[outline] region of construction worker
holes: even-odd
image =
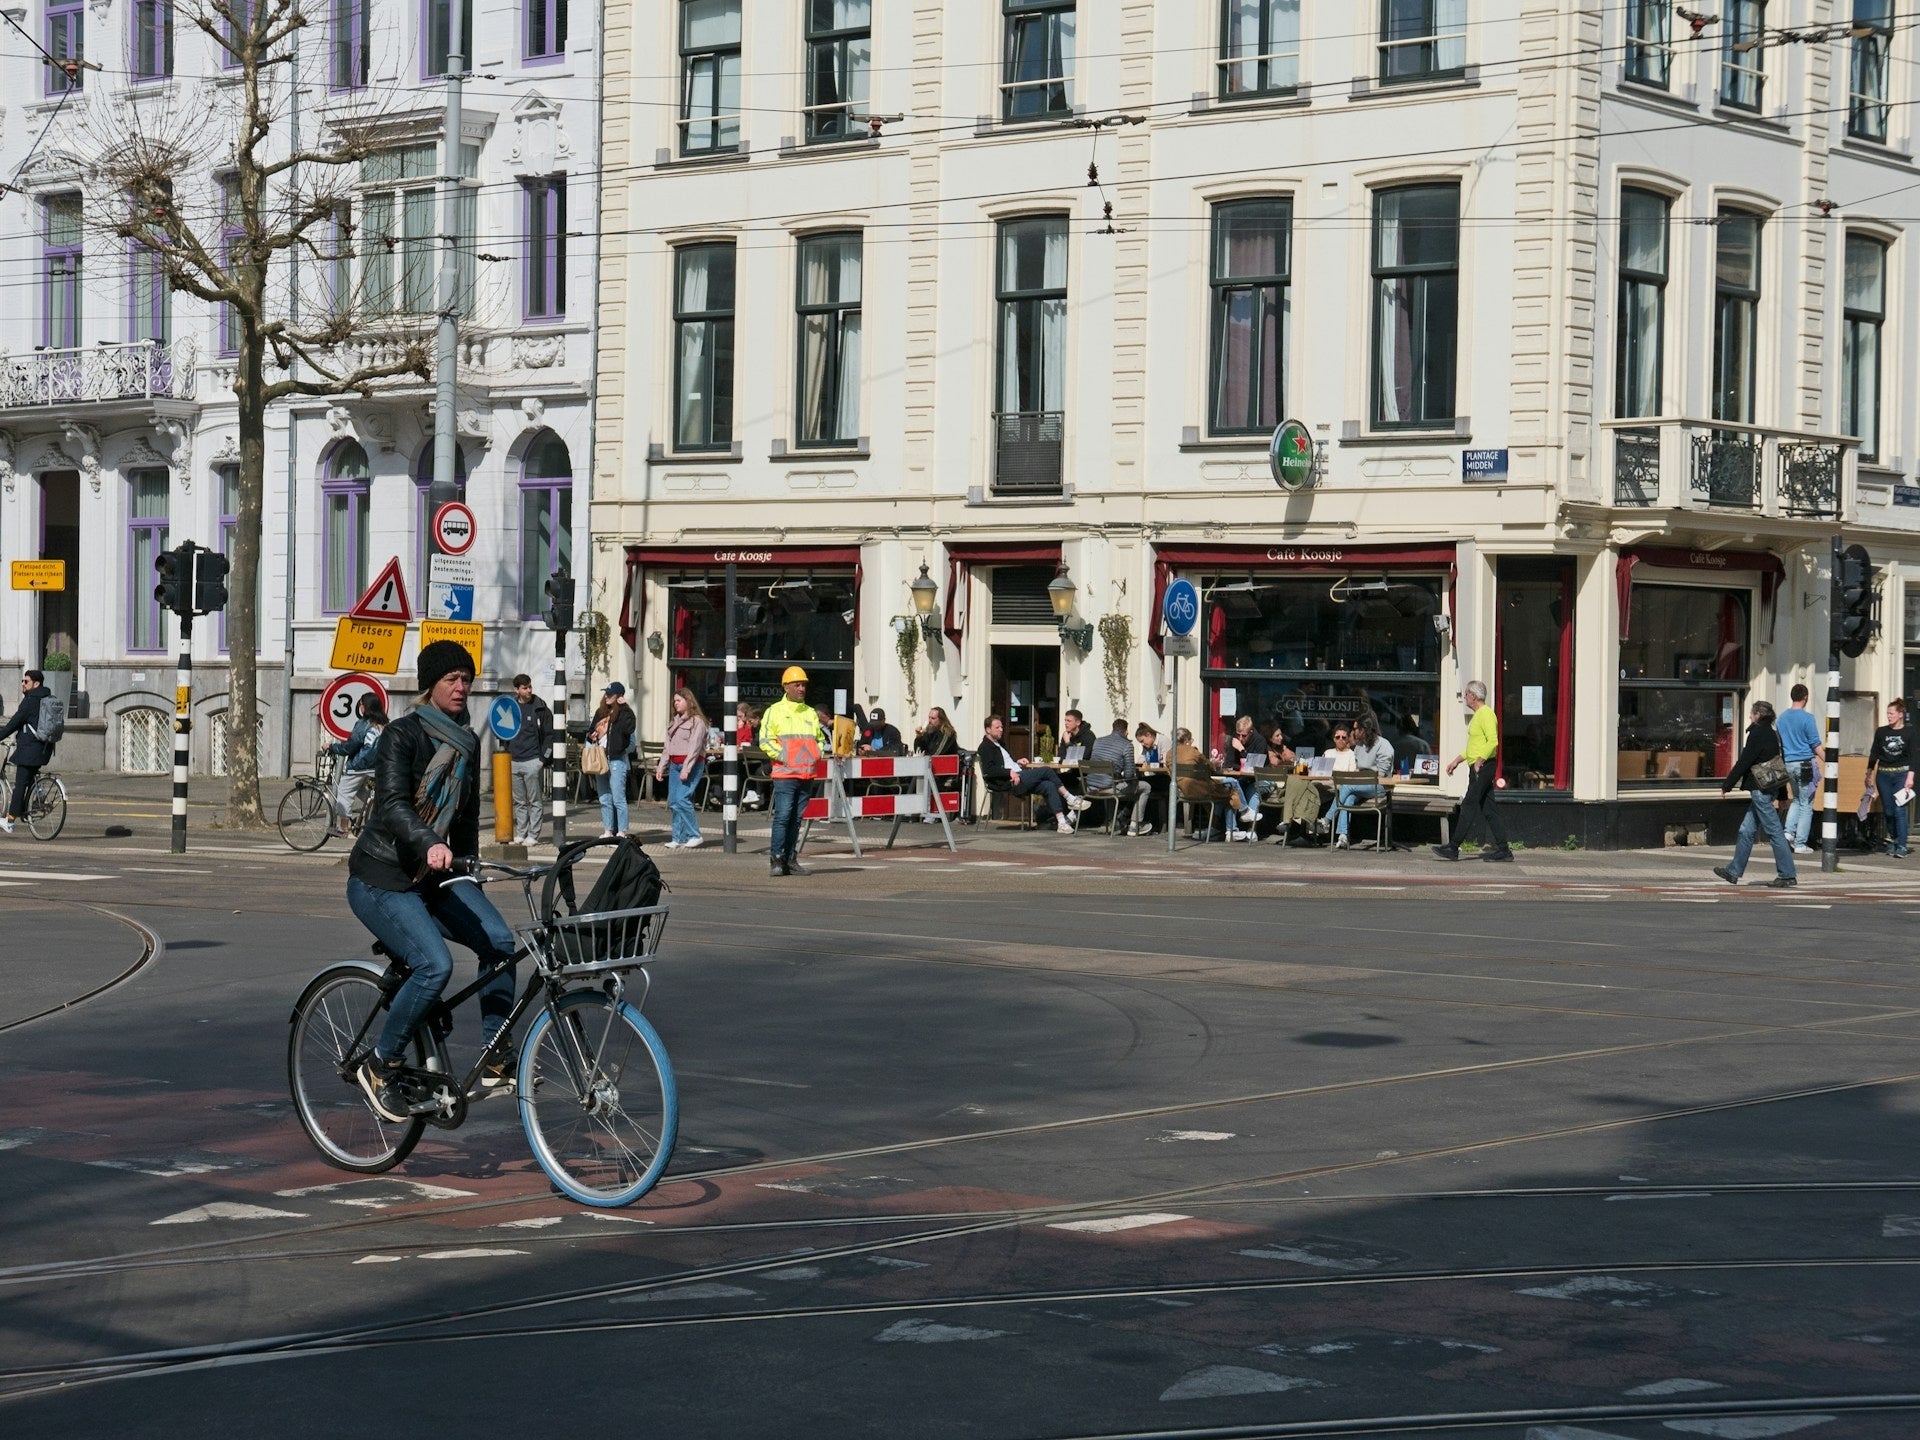
[[[796,858],[802,815],[814,780],[822,764],[823,727],[819,714],[806,703],[807,673],[796,664],[783,671],[782,682],[785,698],[768,708],[761,718],[759,746],[770,759],[772,783],[770,869],[771,876],[806,875]]]

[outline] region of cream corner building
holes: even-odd
[[[1898,195],[1913,186],[1912,33],[1823,0],[1734,5],[1698,39],[1664,7],[1539,0],[1316,0],[767,4],[734,0],[608,5],[603,273],[593,519],[598,606],[623,617],[611,669],[635,689],[645,735],[663,731],[671,687],[688,683],[715,709],[724,645],[723,566],[736,564],[744,692],[764,700],[790,658],[814,672],[814,698],[884,706],[905,731],[940,704],[970,746],[996,710],[1024,744],[1075,706],[1102,732],[1114,715],[1209,730],[1241,711],[1310,745],[1359,704],[1373,705],[1403,758],[1459,750],[1465,682],[1484,678],[1501,713],[1510,823],[1531,842],[1647,843],[1676,818],[1739,817],[1711,804],[1751,700],[1824,685],[1829,544],[1842,529],[1881,565],[1882,631],[1843,672],[1850,751],[1882,701],[1920,686],[1903,578],[1920,563],[1920,422],[1906,404],[1920,359],[1920,263]],[[1201,655],[1184,666],[1177,717],[1154,615],[1173,575],[1202,587]],[[1267,446],[1280,419],[1298,418],[1319,443],[1317,482],[1291,492],[1275,485]],[[1055,625],[1046,590],[1063,568],[1074,588],[1071,625]],[[924,565],[939,590],[923,629],[909,587]]]

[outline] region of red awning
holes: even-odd
[[[970,566],[1059,564],[1063,547],[1057,542],[1025,541],[1006,542],[950,543],[944,546],[948,555]]]
[[[1158,560],[1179,568],[1215,568],[1227,571],[1289,571],[1320,572],[1419,567],[1443,569],[1456,563],[1456,547],[1453,543],[1373,546],[1333,542],[1257,546],[1235,545],[1208,545],[1156,546]]]
[[[856,595],[862,579],[860,547],[790,547],[780,546],[719,549],[709,545],[670,547],[626,546],[626,572],[619,623],[620,634],[632,650],[644,620],[644,589],[639,582],[640,571],[647,566],[687,569],[711,569],[731,563],[742,569],[771,568],[852,568]],[[858,639],[858,608],[856,604],[853,638]]]
[[[1617,562],[1616,575],[1620,639],[1625,640],[1629,633],[1633,571],[1638,563],[1708,576],[1725,573],[1760,573],[1763,604],[1771,605],[1777,588],[1784,582],[1785,568],[1781,557],[1768,552],[1694,550],[1683,547],[1644,545],[1623,549]]]

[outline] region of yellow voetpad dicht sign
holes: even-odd
[[[473,658],[477,676],[483,665],[483,626],[477,622],[433,620],[420,621],[420,643],[422,647],[440,640],[452,640],[464,646]]]

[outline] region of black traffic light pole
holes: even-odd
[[[1837,800],[1839,759],[1840,613],[1843,539],[1836,533],[1831,543],[1828,674],[1823,785],[1823,820],[1820,870],[1830,873],[1837,871],[1838,807]]]
[[[173,613],[180,623],[176,681],[170,854],[185,854],[191,720],[191,626],[195,614],[210,614],[226,608],[228,557],[188,541],[170,551],[162,552],[154,561],[160,579],[153,594],[163,610]]]

